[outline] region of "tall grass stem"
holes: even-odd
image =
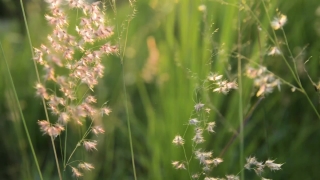
[[[12,87],[15,99],[17,103],[19,111],[23,124],[27,137],[30,148],[32,152],[33,157],[38,171],[40,179],[43,180],[42,174],[40,169],[36,154],[33,146],[32,141],[30,137],[28,129],[23,113],[20,105],[19,100],[15,87],[12,77],[7,60],[6,59],[2,46],[2,44],[0,41],[0,45],[3,56],[3,58],[5,62],[8,76],[9,76],[10,83]]]
[[[127,120],[127,125],[129,137],[130,148],[132,164],[133,171],[134,175],[134,179],[137,180],[136,170],[135,166],[134,153],[133,149],[132,136],[130,124],[130,119],[127,100],[128,100],[127,94],[126,83],[125,85],[124,60],[125,52],[127,43],[129,27],[130,25],[131,19],[128,20],[127,23],[125,38],[124,43],[123,49],[122,51],[120,40],[120,34],[118,22],[117,20],[118,20],[116,8],[116,4],[114,0],[112,1],[114,10],[116,16],[117,26],[116,24],[118,34],[118,38],[119,50],[120,57],[122,70],[122,75],[123,87],[125,102],[125,108]]]
[[[31,39],[30,32],[28,26],[27,20],[22,0],[20,0],[20,4],[24,20],[25,26],[27,33],[29,43],[30,47],[31,55],[32,53],[32,58],[34,59],[34,54],[32,47],[33,47]],[[60,180],[62,180],[61,172],[60,171],[59,162],[57,156],[56,150],[53,137],[51,135],[51,142],[53,147],[55,159],[58,173]],[[35,60],[34,60],[33,61],[34,65],[36,74],[37,75],[37,79],[39,83],[41,82],[40,79],[39,73]],[[44,108],[46,116],[48,122],[50,122],[46,106],[46,103],[43,97],[42,100],[42,101]]]
[[[238,107],[239,115],[240,133],[240,167],[241,169],[244,165],[244,136],[243,129],[244,131],[243,118],[243,110],[242,90],[242,73],[241,60],[241,56],[238,56],[238,82],[239,102]],[[238,9],[238,47],[237,45],[238,50],[238,54],[241,54],[241,11],[242,10]],[[244,171],[241,171],[240,175],[242,180],[244,180],[245,175]],[[238,0],[240,5],[241,1],[241,0]]]

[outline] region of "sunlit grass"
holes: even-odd
[[[222,156],[224,162],[212,170],[212,176],[223,177],[227,174],[236,174],[241,171],[240,159],[254,155],[260,160],[274,159],[278,162],[285,163],[279,172],[265,174],[268,179],[313,179],[317,173],[316,165],[317,153],[319,120],[316,113],[319,109],[319,95],[304,70],[304,67],[316,85],[319,75],[318,61],[320,44],[317,40],[316,23],[320,21],[315,13],[318,3],[298,0],[291,2],[279,2],[265,1],[265,8],[262,1],[252,2],[239,7],[238,1],[169,1],[143,0],[135,3],[136,14],[128,26],[128,16],[133,13],[129,2],[121,2],[116,7],[116,15],[111,1],[105,1],[107,14],[111,23],[118,24],[119,31],[111,41],[126,44],[120,57],[110,56],[103,60],[107,73],[96,90],[98,102],[108,101],[108,106],[113,109],[109,119],[103,122],[106,132],[100,139],[102,143],[98,148],[98,153],[83,157],[91,159],[96,168],[84,179],[133,179],[134,175],[131,158],[134,151],[136,179],[187,179],[190,175],[184,170],[177,170],[172,167],[172,161],[186,158],[182,150],[172,144],[172,139],[178,134],[183,135],[196,103],[201,102],[211,109],[208,120],[216,122],[215,133],[207,138],[203,146],[205,151],[213,150],[213,156]],[[36,79],[30,48],[27,38],[20,35],[12,28],[11,32],[0,33],[0,39],[10,68],[22,111],[25,117],[44,179],[58,179],[52,149],[49,145],[50,140],[41,134],[36,124],[37,120],[45,115],[41,103],[35,96],[34,83]],[[5,159],[15,171],[9,173],[9,168],[2,168],[0,176],[33,179],[39,175],[19,119],[10,86],[8,74],[2,73],[0,82],[1,100],[0,109],[5,120],[5,126],[0,126],[3,137],[4,151],[9,158]],[[282,82],[280,92],[276,87],[270,95],[256,97],[260,89],[254,86],[254,81],[244,76],[248,64],[257,68],[264,66]],[[30,37],[37,48],[46,37],[48,28],[41,13],[47,11],[31,1],[25,8],[30,28]],[[227,80],[238,82],[242,74],[242,105],[239,109],[239,92],[235,91],[224,95],[214,93],[203,86],[203,82],[211,72],[222,73]],[[283,28],[273,32],[270,22],[279,13],[286,15],[288,21]],[[237,133],[241,124],[238,110],[243,110],[243,142]],[[278,47],[283,54],[268,56],[271,47]],[[254,171],[246,171],[245,179],[256,179]],[[192,154],[193,145],[185,143],[185,151],[188,155]],[[191,141],[194,132],[190,129],[185,136],[185,141]],[[1,56],[0,69],[5,72],[3,59]],[[127,117],[130,118],[131,133],[128,132]],[[196,169],[200,166],[195,163],[189,169]],[[130,151],[129,134],[132,138],[132,148]],[[149,79],[142,75],[148,71]],[[241,25],[240,32],[237,31],[239,21]],[[241,57],[241,65],[236,59]],[[238,149],[243,145],[243,153]],[[293,62],[290,56],[297,57]],[[237,71],[240,64],[242,72]],[[11,160],[18,156],[20,160]],[[240,19],[238,15],[239,9],[241,14]],[[303,63],[309,58],[309,63]],[[291,91],[294,86],[296,91]]]

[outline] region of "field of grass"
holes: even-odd
[[[29,33],[24,22],[14,18],[0,20],[0,157],[0,179],[52,179],[116,179],[162,180],[167,179],[192,179],[191,175],[198,174],[200,179],[207,177],[228,178],[224,175],[237,175],[241,179],[274,179],[307,180],[317,179],[320,175],[320,118],[319,114],[320,106],[319,62],[320,56],[320,3],[316,1],[306,1],[302,0],[282,1],[260,0],[255,1],[235,0],[161,0],[115,1],[103,0],[99,7],[104,13],[107,24],[113,28],[114,35],[107,39],[84,47],[96,50],[103,42],[109,42],[118,47],[119,51],[101,58],[101,62],[105,67],[104,75],[96,86],[90,89],[84,84],[80,84],[76,91],[77,104],[88,92],[97,98],[96,108],[107,107],[113,111],[107,116],[100,116],[92,123],[102,126],[105,132],[98,135],[90,134],[85,138],[97,140],[97,150],[84,151],[82,147],[75,151],[72,161],[81,160],[92,164],[94,169],[84,172],[84,177],[75,177],[70,167],[64,169],[65,160],[91,125],[90,117],[84,118],[83,125],[79,126],[72,119],[64,127],[68,130],[54,139],[40,131],[38,120],[49,120],[54,124],[59,118],[50,112],[47,118],[41,97],[37,96],[35,87],[38,81],[31,50],[45,44],[49,45],[47,38],[54,28],[45,20],[45,15],[50,13],[47,3],[41,0],[25,1],[24,7]],[[260,177],[252,170],[245,170],[246,158],[255,156],[258,161],[274,160],[282,165],[280,171],[272,171],[266,168]],[[222,158],[223,162],[209,171],[203,171],[204,164],[199,162],[196,153],[212,151],[212,158]],[[77,35],[75,28],[82,10],[66,9],[69,33]],[[224,85],[211,79],[216,74],[223,75],[222,81],[236,82],[237,89],[227,88],[228,93],[222,93]],[[195,132],[203,131],[205,141],[199,144],[194,140]],[[279,28],[272,27],[272,21],[278,17],[277,26],[285,15],[288,21]],[[184,146],[173,144],[173,140],[178,134],[184,138]],[[215,122],[214,133],[207,132],[205,128],[209,122]],[[50,91],[59,94],[59,86],[49,82]],[[184,165],[186,169],[176,169],[172,163],[177,160]],[[42,65],[37,64],[42,82],[45,72]],[[84,53],[79,51],[74,54],[73,59],[79,59]],[[197,119],[201,123],[193,125],[190,119]],[[272,54],[273,47],[279,49],[280,53]],[[58,173],[56,160],[60,166],[61,178]],[[58,73],[66,73],[62,68]]]

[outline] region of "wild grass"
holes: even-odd
[[[317,15],[317,2],[306,2],[299,0],[291,2],[255,1],[169,1],[143,0],[136,2],[104,1],[104,12],[115,33],[110,42],[117,44],[119,49],[119,55],[113,55],[100,59],[105,68],[105,75],[93,90],[100,108],[105,101],[112,111],[106,119],[96,120],[104,129],[104,135],[87,137],[98,139],[97,151],[76,153],[76,156],[93,164],[95,168],[85,174],[84,179],[189,179],[195,174],[199,174],[199,179],[206,177],[224,177],[229,174],[239,175],[240,179],[260,179],[254,171],[244,171],[246,157],[250,163],[250,169],[260,164],[249,156],[264,161],[265,167],[273,163],[286,163],[281,166],[282,170],[275,173],[266,170],[261,176],[273,179],[313,179],[319,175],[317,168],[319,155],[318,150],[319,104],[318,83],[318,60],[320,43],[316,40],[320,15]],[[34,87],[38,78],[32,64],[32,52],[29,48],[39,48],[51,31],[44,17],[48,12],[47,5],[36,1],[25,4],[23,8],[27,15],[25,21],[29,29],[26,35],[19,34],[15,23],[0,34],[1,48],[0,114],[3,118],[0,127],[3,147],[0,152],[5,155],[2,160],[9,165],[1,166],[0,177],[6,179],[70,179],[73,175],[71,170],[64,171],[64,149],[57,148],[55,158],[53,145],[57,147],[64,146],[63,136],[54,138],[42,135],[37,122],[46,118],[44,104],[36,95]],[[204,132],[204,142],[196,146],[192,141],[197,134],[192,119],[200,120],[202,129],[206,128],[209,122],[215,122],[214,133]],[[224,95],[221,87],[215,82],[209,80],[215,73],[223,75],[223,80],[238,83],[238,89],[230,91]],[[88,119],[83,127],[68,136],[68,145],[75,147],[90,125]],[[208,172],[201,171],[204,163],[215,158],[220,158],[224,161]],[[69,27],[74,27],[81,13],[72,10],[68,11]],[[274,30],[271,25],[275,18],[281,19],[285,15],[287,19],[285,25]],[[171,144],[176,135],[180,135],[184,140],[183,147]],[[206,152],[212,152],[211,157],[201,162],[200,154]],[[182,162],[187,170],[181,168],[177,170],[173,167],[183,167],[173,161]],[[80,88],[84,95],[92,90]],[[52,92],[58,92],[58,87],[51,86]],[[57,169],[61,169],[63,174],[60,178]],[[56,116],[49,115],[54,123]],[[44,76],[40,69],[39,79]],[[97,45],[89,48],[97,50]],[[6,69],[6,61],[11,74]],[[29,133],[30,139],[26,135],[26,129]],[[75,130],[70,125],[69,131]],[[174,142],[182,142],[179,138]]]

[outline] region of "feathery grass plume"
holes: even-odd
[[[53,27],[52,33],[47,36],[48,41],[40,46],[40,48],[34,48],[35,55],[34,59],[44,70],[43,83],[38,82],[36,85],[36,95],[45,99],[49,109],[52,114],[57,117],[57,122],[53,124],[48,120],[37,121],[43,133],[53,137],[57,137],[64,131],[66,126],[71,122],[81,126],[84,124],[85,120],[90,120],[91,124],[87,131],[79,142],[82,143],[84,147],[87,151],[97,150],[97,141],[85,139],[91,131],[94,135],[102,134],[105,132],[101,126],[97,126],[91,127],[95,118],[102,114],[108,115],[113,111],[108,107],[96,108],[97,100],[92,93],[100,78],[102,78],[104,73],[104,67],[102,63],[102,58],[110,54],[117,54],[118,50],[116,46],[111,45],[107,40],[113,33],[113,28],[107,25],[105,15],[101,9],[101,2],[95,2],[91,4],[81,0],[46,0],[49,7],[49,12],[45,17],[49,24]],[[67,13],[74,9],[76,9],[79,17],[76,19],[77,25],[69,28],[70,20]],[[70,166],[75,177],[84,176],[79,170],[68,163],[73,153],[66,159],[69,159],[63,167]],[[94,169],[94,166],[88,163],[81,163],[77,166],[83,170],[89,170]],[[57,91],[50,88],[52,84],[59,90]],[[72,34],[72,32],[77,32],[77,34]],[[75,149],[79,146],[79,143]]]
[[[192,152],[195,154],[189,158],[187,158],[188,154],[184,154],[187,160],[183,161],[174,161],[172,164],[175,169],[186,169],[189,173],[191,179],[199,179],[202,175],[207,180],[221,180],[225,178],[219,178],[211,177],[210,173],[214,167],[218,166],[219,164],[223,162],[223,159],[219,157],[213,157],[213,152],[203,150],[199,147],[201,143],[205,142],[204,129],[213,134],[215,126],[215,122],[208,122],[208,120],[204,115],[203,117],[204,112],[208,112],[205,107],[205,104],[198,102],[194,107],[194,111],[193,115],[198,117],[193,117],[189,120],[187,125],[193,127],[195,133],[192,139],[193,143],[193,147]],[[251,67],[247,67],[247,76],[254,79],[258,82],[254,83],[259,87],[258,85],[267,87],[272,88],[275,86],[280,86],[280,80],[274,77],[274,75],[268,72],[265,68],[255,69]],[[249,170],[253,169],[258,176],[262,178],[262,174],[266,166],[272,171],[281,169],[282,164],[274,163],[274,160],[268,160],[264,163],[257,161],[255,157],[248,157],[246,165],[245,163],[244,168]],[[213,82],[213,85],[217,85],[219,89],[224,89],[224,91],[212,91],[221,93],[226,94],[232,89],[237,89],[237,85],[235,81],[231,82],[222,79],[222,75],[211,73],[208,77],[209,82]],[[190,174],[189,163],[191,163],[191,157],[199,161],[200,166],[202,169],[198,172],[192,175]],[[172,143],[176,145],[182,146],[184,150],[184,138],[179,135],[174,138]],[[240,180],[239,176],[235,175],[225,175],[227,180]],[[272,89],[268,89],[260,93],[258,90],[257,96],[264,95],[268,93],[272,92]],[[262,81],[266,84],[261,84]]]
[[[186,168],[183,162],[175,161],[173,161],[172,164],[175,169],[186,169]]]
[[[210,75],[206,78],[210,81],[214,83],[212,84],[216,86],[217,87],[213,87],[213,92],[217,92],[221,93],[226,94],[231,90],[234,89],[238,89],[238,86],[236,82],[234,81],[230,82],[226,80],[222,80],[223,76],[215,73],[210,73]]]
[[[78,168],[85,170],[91,171],[90,170],[94,169],[94,166],[93,165],[89,163],[83,162],[84,163],[79,163],[78,166]]]
[[[255,157],[249,157],[246,159],[247,163],[244,166],[245,169],[250,170],[254,170],[256,174],[262,178],[263,178],[262,175],[263,172],[265,167],[269,168],[272,171],[281,170],[281,166],[284,164],[280,164],[274,163],[274,160],[268,160],[264,162],[266,163],[260,162],[258,162]]]
[[[282,14],[278,15],[280,16],[274,18],[274,19],[271,23],[272,28],[275,30],[277,30],[281,28],[286,24],[287,20],[287,16]]]
[[[278,49],[280,48],[275,47],[271,47],[268,53],[269,57],[270,56],[280,55],[281,53],[282,52]]]
[[[266,67],[254,68],[250,66],[248,66],[246,70],[246,76],[250,78],[250,79],[254,79],[254,86],[258,88],[258,90],[256,94],[257,97],[262,96],[264,96],[273,92],[273,91],[276,86],[280,91],[281,80],[274,76],[274,74],[268,71],[267,71]]]
[[[176,145],[183,145],[184,143],[184,139],[179,135],[177,135],[174,139],[172,143]]]
[[[207,107],[204,103],[199,102],[194,105],[194,109],[191,117],[188,121],[187,126],[193,128],[194,132],[193,138],[190,140],[193,145],[192,152],[189,159],[187,154],[183,155],[187,158],[183,161],[174,161],[172,164],[175,169],[186,169],[192,179],[198,179],[202,176],[206,179],[220,179],[211,177],[209,175],[213,168],[217,166],[224,161],[219,157],[213,157],[213,152],[209,150],[209,151],[204,150],[199,146],[205,142],[205,136],[214,132],[214,129],[217,123],[208,120],[208,115],[211,109]],[[213,89],[213,92],[216,92],[226,94],[232,90],[238,88],[237,83],[234,81],[230,82],[226,80],[222,80],[223,76],[215,73],[211,73],[203,83],[210,83],[209,88],[205,89]],[[201,168],[197,170],[191,170],[197,172],[191,175],[189,167],[192,159],[197,160]],[[184,137],[179,136],[175,136],[172,142],[173,144],[182,146],[183,150],[185,142]],[[234,176],[227,176],[228,179],[232,179]],[[184,168],[177,168],[182,166],[181,162],[186,162],[182,164]],[[183,152],[186,153],[186,151]]]

